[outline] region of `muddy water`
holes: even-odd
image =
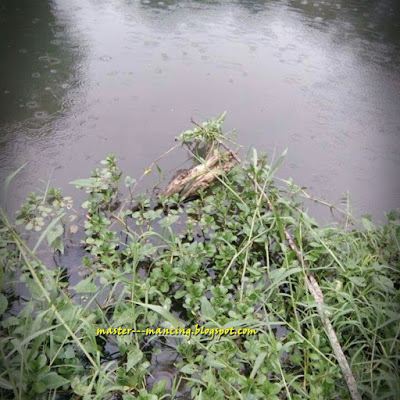
[[[11,191],[13,205],[50,178],[69,193],[75,192],[67,183],[73,179],[86,176],[95,163],[111,152],[118,154],[122,169],[132,176],[138,176],[153,159],[172,145],[175,136],[188,127],[191,116],[201,120],[228,110],[227,129],[237,128],[239,143],[277,154],[289,146],[289,153],[280,174],[311,187],[310,192],[335,202],[349,189],[357,213],[371,212],[380,219],[383,211],[400,206],[400,69],[399,65],[400,35],[400,9],[397,0],[331,1],[288,0],[284,1],[254,1],[52,0],[3,0],[0,4],[0,151],[0,169],[3,177],[28,160],[28,164]],[[164,168],[174,168],[186,155],[182,152],[165,163]]]

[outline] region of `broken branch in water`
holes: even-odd
[[[196,166],[183,172],[173,179],[165,190],[159,194],[167,197],[179,193],[185,198],[189,197],[196,193],[200,189],[206,189],[217,177],[227,173],[232,169],[235,163],[232,151],[224,152],[211,149],[203,163]]]

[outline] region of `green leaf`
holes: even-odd
[[[280,348],[279,353],[281,356],[284,353],[289,353],[291,350],[291,348],[299,343],[298,341],[290,341],[286,343]]]
[[[378,275],[380,276],[374,276],[372,279],[375,283],[379,285],[386,291],[390,293],[395,293],[394,282],[389,278],[383,275]]]
[[[134,348],[136,349],[129,351],[127,357],[127,361],[126,370],[129,371],[137,364],[141,361],[143,357],[143,353],[138,348]]]
[[[35,381],[33,385],[33,391],[36,393],[42,393],[46,391],[46,386],[43,382],[39,381]]]
[[[0,315],[2,315],[6,310],[8,305],[8,301],[6,297],[2,294],[0,294]]]
[[[259,320],[253,319],[243,319],[241,320],[234,320],[227,323],[221,327],[222,329],[235,328],[242,326],[248,326],[259,322]]]
[[[169,286],[168,282],[164,281],[163,281],[160,286],[160,291],[163,293],[167,293],[169,290]]]
[[[125,179],[125,186],[127,187],[131,186],[131,185],[136,183],[136,180],[130,177],[131,176],[126,176]]]
[[[285,241],[285,234],[282,222],[278,212],[274,209],[273,211],[276,219],[277,225],[279,230],[280,238],[282,241],[283,244]]]
[[[7,381],[3,378],[0,378],[0,387],[7,390],[12,390],[13,388],[13,386]]]
[[[238,201],[237,206],[239,209],[247,214],[251,213],[250,212],[250,208],[245,204],[243,203],[239,203]]]
[[[205,296],[204,296],[200,298],[201,308],[201,314],[207,318],[211,319],[215,317],[216,313],[211,304]]]
[[[51,372],[43,376],[40,380],[40,382],[44,384],[46,390],[49,390],[58,388],[67,384],[69,384],[70,380],[68,380],[59,375],[55,372]]]
[[[84,279],[77,284],[77,285],[71,288],[77,293],[93,293],[97,291],[98,289],[98,287],[93,283],[91,278],[89,277],[85,279]]]
[[[58,222],[58,221],[66,214],[62,213],[50,223],[45,230],[41,235],[32,251],[34,252],[37,250],[41,243],[48,234],[54,227]]]
[[[151,390],[151,393],[159,397],[156,398],[158,399],[163,396],[161,395],[165,394],[168,381],[166,378],[164,378],[154,384]]]
[[[15,171],[8,176],[5,180],[4,187],[4,204],[6,204],[8,189],[9,186],[12,180],[27,164],[28,163],[25,163]]]
[[[361,277],[349,277],[349,280],[355,285],[360,287],[364,287],[366,286],[366,282],[365,278]]]
[[[91,391],[91,387],[84,383],[78,378],[80,377],[75,376],[72,381],[71,384],[71,386],[75,393],[81,396],[85,396],[86,395]]]
[[[375,228],[374,224],[367,218],[366,219],[365,217],[361,219],[361,221],[364,227],[367,231],[373,231]]]
[[[63,226],[61,224],[57,224],[53,229],[48,232],[47,237],[47,241],[50,247],[53,243],[55,243],[53,242],[63,234],[64,230]]]
[[[29,291],[31,295],[34,299],[38,300],[43,298],[43,294],[42,290],[35,280],[32,279],[27,277],[26,279],[26,283],[28,287]]]
[[[177,291],[174,296],[175,299],[179,299],[185,296],[186,294],[186,290],[182,289],[181,289]]]
[[[64,354],[64,358],[67,359],[71,359],[75,358],[75,351],[73,346],[67,346],[65,349]]]
[[[179,216],[177,215],[171,215],[159,221],[160,226],[164,228],[168,227],[174,223],[179,219]]]
[[[287,154],[288,150],[288,148],[286,148],[282,153],[278,160],[275,164],[271,169],[269,173],[269,174],[268,178],[271,179],[282,163]]]
[[[261,352],[257,357],[254,364],[252,371],[250,375],[250,379],[254,379],[259,369],[264,361],[264,360],[267,355],[267,353],[263,352]]]
[[[287,269],[281,267],[271,271],[270,275],[271,283],[271,287],[275,286],[276,285],[280,285],[284,282],[287,277],[291,275],[296,274],[302,271],[302,267],[295,267]]]
[[[79,187],[85,187],[94,188],[98,186],[99,184],[98,180],[95,178],[89,178],[85,179],[81,179],[75,180],[69,183]]]
[[[177,319],[167,310],[163,307],[156,305],[146,304],[138,302],[133,302],[136,304],[149,309],[156,312],[160,315],[166,320],[171,323],[172,326],[178,328],[182,328],[185,326]]]
[[[209,356],[206,357],[204,361],[205,361],[206,365],[207,365],[214,368],[226,368],[226,364],[225,364],[220,361],[209,355]]]
[[[182,367],[180,371],[183,373],[190,375],[191,375],[197,372],[196,367],[194,364],[187,364],[183,367]]]
[[[41,368],[45,367],[47,363],[47,358],[45,354],[40,354],[36,360],[38,367]]]
[[[217,123],[222,124],[220,123],[224,122],[225,119],[227,114],[227,113],[226,109],[217,119]]]

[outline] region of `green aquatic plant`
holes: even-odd
[[[354,376],[360,396],[364,399],[397,399],[400,394],[399,360],[400,328],[399,268],[400,252],[400,215],[397,211],[389,212],[385,225],[375,226],[367,216],[357,220],[341,209],[345,221],[321,226],[303,210],[302,197],[307,192],[290,180],[279,187],[275,175],[283,157],[272,167],[266,157],[254,151],[251,159],[238,164],[228,173],[217,178],[208,189],[200,189],[195,197],[184,200],[178,195],[154,199],[143,193],[135,194],[136,184],[132,177],[123,178],[114,156],[109,156],[89,178],[73,181],[75,185],[86,190],[87,196],[81,212],[60,190],[47,188],[42,195],[30,195],[18,213],[15,221],[1,208],[0,249],[0,376],[0,397],[6,399],[180,399],[351,399],[351,394],[314,299],[306,283],[311,273],[323,292],[323,306]],[[193,328],[197,325],[207,329],[255,329],[255,335],[226,335],[212,338],[205,335],[145,336],[146,328]],[[223,139],[221,127],[223,115],[180,137],[183,142],[218,146]],[[173,379],[157,379],[158,359],[173,358],[169,369]],[[128,335],[106,334],[107,328],[128,328],[136,331]],[[302,260],[287,239],[287,233],[291,236]],[[65,267],[77,251],[73,269]],[[201,162],[202,158],[193,150],[193,157]],[[118,186],[122,179],[128,192]]]
[[[178,140],[185,143],[208,144],[212,144],[216,139],[220,139],[224,137],[222,130],[222,125],[226,117],[226,110],[217,118],[208,120],[192,129],[184,132],[178,137]]]

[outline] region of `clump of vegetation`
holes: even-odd
[[[271,166],[254,151],[252,160],[238,164],[225,175],[219,175],[208,189],[199,189],[196,198],[183,201],[179,194],[167,197],[160,195],[156,202],[146,194],[135,194],[135,180],[127,176],[123,179],[114,156],[107,157],[101,169],[94,170],[91,177],[73,182],[88,192],[82,213],[75,210],[71,198],[63,196],[58,189],[48,189],[42,194],[32,194],[21,208],[14,225],[3,208],[0,212],[0,315],[0,397],[6,399],[213,399],[349,399],[350,393],[318,312],[317,305],[306,284],[307,276],[312,273],[324,294],[324,312],[329,318],[356,380],[358,391],[363,399],[396,399],[400,397],[399,356],[400,328],[399,261],[400,216],[398,212],[388,212],[386,225],[376,227],[367,216],[358,221],[346,214],[346,225],[336,224],[321,226],[303,211],[301,197],[305,190],[288,180],[285,187],[278,187],[274,175],[279,165]],[[149,336],[139,333],[123,336],[97,334],[97,329],[125,327],[139,331],[151,327],[193,327],[197,324],[209,328],[252,328],[258,333],[252,336],[224,336],[212,339],[206,336],[178,337]],[[222,139],[222,116],[184,133],[180,138],[184,145],[201,144],[218,146]],[[72,271],[62,265],[77,248],[80,252],[79,269]],[[168,379],[158,379],[159,359],[170,359]],[[304,262],[290,245],[286,233],[290,234]],[[265,192],[273,209],[265,202]],[[192,153],[200,163],[202,157]],[[46,257],[52,251],[53,261]]]

